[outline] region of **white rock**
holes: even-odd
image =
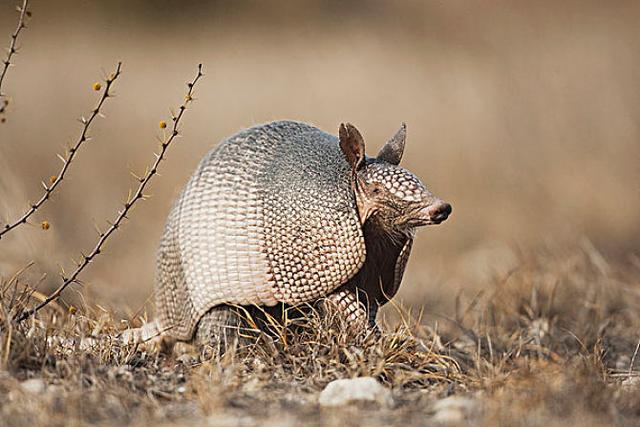
[[[229,413],[221,413],[219,414],[214,414],[210,416],[206,419],[205,425],[209,427],[240,427],[251,426],[256,425],[256,420],[248,416],[239,416]]]
[[[328,384],[320,394],[318,403],[322,406],[336,406],[345,405],[357,401],[373,401],[385,406],[390,406],[394,403],[390,391],[379,383],[372,377],[358,377],[360,378],[335,380]]]
[[[443,424],[457,424],[463,422],[465,419],[464,413],[457,409],[444,409],[439,411],[433,416],[432,421],[436,423]]]
[[[300,425],[300,421],[293,417],[289,415],[285,415],[280,417],[275,417],[265,420],[261,421],[262,427],[295,427]]]
[[[622,387],[628,389],[634,389],[639,387],[640,385],[640,377],[638,376],[633,376],[626,378],[621,384]]]
[[[437,401],[432,405],[431,410],[434,414],[432,420],[437,423],[444,424],[451,424],[460,423],[470,418],[478,409],[478,405],[476,401],[469,398],[457,396],[452,396]]]
[[[616,369],[622,371],[628,370],[630,365],[631,365],[631,359],[632,358],[627,355],[619,355],[616,360],[615,365]]]
[[[45,390],[46,384],[42,379],[34,378],[21,382],[20,386],[23,391],[30,394],[37,395],[43,393]]]

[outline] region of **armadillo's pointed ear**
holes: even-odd
[[[346,159],[353,171],[358,170],[363,163],[365,155],[365,146],[363,137],[357,129],[350,122],[345,124],[341,124],[339,130],[339,135],[340,147]]]
[[[405,144],[406,134],[406,124],[402,123],[401,127],[397,132],[383,147],[378,154],[377,158],[385,161],[392,164],[397,165],[400,163],[403,153]]]

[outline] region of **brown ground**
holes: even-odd
[[[131,1],[89,2],[32,0],[30,25],[20,37],[21,49],[1,88],[12,100],[0,125],[0,224],[19,216],[40,192],[39,184],[59,168],[55,155],[77,138],[80,124],[74,119],[90,110],[98,96],[90,86],[122,59],[123,72],[101,118],[91,128],[92,141],[83,147],[58,193],[26,224],[0,240],[0,424],[142,423],[277,424],[374,424],[427,424],[436,413],[434,402],[448,395],[469,397],[469,420],[477,425],[637,424],[640,406],[637,360],[640,287],[640,142],[638,77],[640,73],[640,3],[635,1],[447,2],[310,1],[210,2]],[[453,216],[444,224],[420,232],[396,306],[385,308],[385,333],[379,342],[365,341],[333,324],[336,335],[316,336],[330,325],[312,328],[281,343],[240,350],[222,361],[162,355],[149,349],[120,348],[105,337],[152,316],[154,253],[171,202],[203,154],[217,141],[246,126],[281,118],[309,121],[331,132],[344,120],[359,126],[372,155],[404,120],[408,125],[408,146],[403,164],[422,178],[435,193],[454,205]],[[201,61],[206,72],[183,124],[183,133],[148,191],[153,196],[136,206],[128,221],[60,302],[42,312],[37,322],[18,325],[6,320],[22,306],[13,291],[27,284],[45,295],[59,284],[59,269],[70,270],[81,251],[87,252],[95,243],[94,223],[104,228],[134,184],[128,170],[141,173],[152,160],[159,120],[169,120],[167,107],[183,101],[184,85]],[[321,409],[316,402],[318,391],[332,379],[367,374],[374,375],[394,391],[396,407],[356,406],[337,410]],[[0,43],[7,46],[17,18],[12,1],[0,4]],[[77,348],[81,337],[97,339],[92,348]],[[45,391],[25,392],[41,384],[30,377],[45,381]],[[46,232],[38,225],[45,219],[52,225]],[[31,260],[34,265],[13,278]]]

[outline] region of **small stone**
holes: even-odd
[[[34,378],[21,382],[20,386],[23,391],[29,394],[36,395],[42,394],[45,390],[46,384],[42,379],[38,378]]]
[[[628,370],[630,365],[631,365],[631,358],[627,355],[619,355],[617,359],[616,358],[615,367],[616,369],[622,371]]]
[[[244,383],[242,387],[243,391],[249,394],[254,394],[259,393],[259,392],[263,387],[262,382],[259,378],[255,377],[253,377]]]
[[[622,381],[621,384],[622,387],[628,389],[635,389],[640,388],[640,377],[638,376],[631,376]]]
[[[300,425],[300,422],[295,417],[288,415],[283,416],[273,417],[262,422],[261,423],[263,427],[294,427]]]
[[[432,420],[436,423],[445,424],[457,424],[463,422],[465,419],[463,412],[458,409],[449,408],[438,411],[434,416]]]
[[[373,401],[384,406],[393,406],[393,399],[390,391],[379,383],[372,377],[362,377],[351,379],[341,379],[330,382],[320,394],[319,399],[320,406],[339,406],[344,405],[358,401]]]
[[[432,405],[431,410],[434,414],[432,420],[437,423],[444,424],[458,424],[471,418],[478,408],[478,403],[474,400],[469,398],[457,396],[452,396],[437,401]]]
[[[255,425],[255,420],[248,416],[239,416],[234,414],[226,413],[216,413],[218,414],[213,414],[207,417],[205,425],[212,427],[232,427],[239,427],[250,426]]]

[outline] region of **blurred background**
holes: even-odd
[[[200,61],[206,74],[196,89],[197,101],[183,119],[183,137],[172,147],[157,179],[150,185],[152,197],[135,208],[126,226],[112,238],[105,251],[83,275],[85,298],[125,314],[139,309],[152,293],[155,252],[171,203],[203,155],[221,139],[251,125],[284,118],[309,122],[335,134],[340,122],[351,121],[363,132],[372,156],[405,120],[409,128],[403,165],[420,176],[432,191],[454,205],[453,216],[442,225],[420,230],[400,296],[435,312],[445,309],[459,292],[478,290],[489,275],[506,271],[514,265],[520,252],[552,247],[560,253],[590,243],[609,259],[637,263],[640,245],[640,1],[348,1],[119,1],[31,1],[31,23],[20,37],[21,50],[3,88],[12,100],[5,123],[0,124],[0,222],[18,217],[41,193],[40,184],[61,167],[56,155],[76,140],[82,126],[76,119],[91,110],[99,97],[90,87],[123,60],[123,74],[115,84],[116,98],[108,100],[102,118],[91,129],[93,140],[82,148],[55,198],[33,217],[33,225],[22,227],[0,241],[0,275],[6,277],[33,260],[28,276],[31,284],[44,291],[59,284],[59,268],[72,269],[72,258],[91,249],[96,239],[94,223],[105,229],[135,183],[129,170],[141,173],[154,159],[160,120],[169,120],[169,107],[178,107]],[[16,0],[1,0],[0,5],[0,43],[6,48],[17,21]],[[37,225],[46,218],[52,227],[46,232]]]

